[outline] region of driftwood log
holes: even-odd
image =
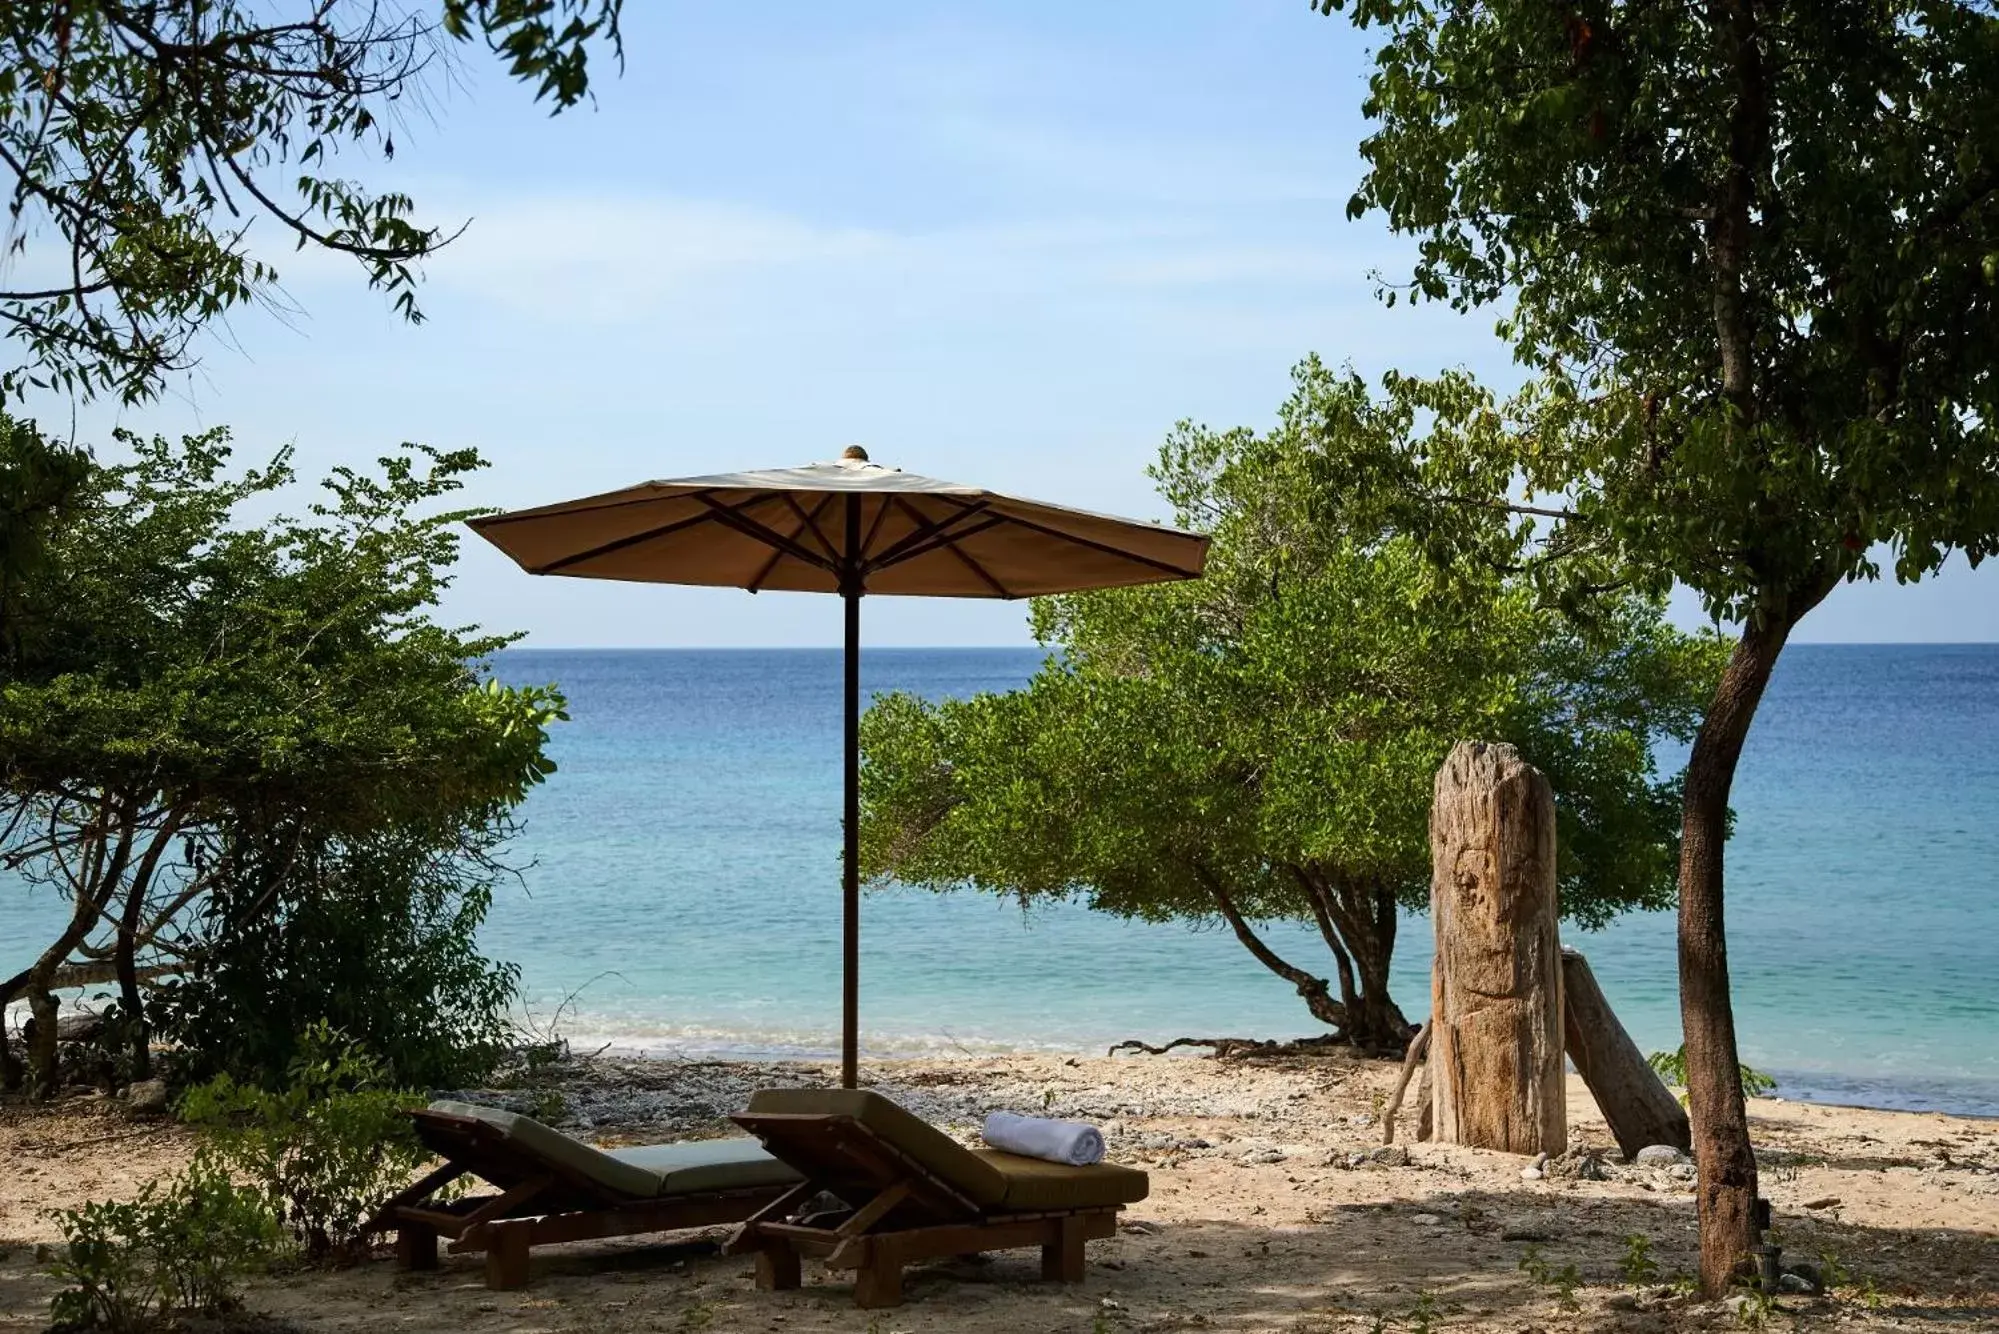
[[[1396,1123],[1411,1076],[1426,1059],[1431,1025],[1426,1020],[1408,1046],[1393,1092],[1382,1115],[1384,1130],[1384,1145],[1394,1145]],[[1419,1097],[1419,1106],[1427,1122],[1427,1080]],[[1419,1140],[1426,1136],[1419,1132]]]
[[[1688,1115],[1646,1061],[1610,1007],[1584,956],[1572,949],[1562,949],[1565,1049],[1594,1099],[1627,1159],[1651,1144],[1666,1144],[1687,1152],[1691,1148]]]
[[[1437,1140],[1522,1154],[1561,1153],[1566,1147],[1561,968],[1557,920],[1555,808],[1550,783],[1508,744],[1460,743],[1449,754],[1436,780],[1430,826],[1433,864],[1432,913],[1436,941],[1430,1045],[1434,1132]]]

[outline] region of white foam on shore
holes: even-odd
[[[559,1033],[574,1053],[605,1052],[642,1057],[734,1061],[829,1060],[839,1058],[841,1045],[838,1032],[808,1029],[728,1029],[698,1025],[646,1026],[599,1022]],[[958,1034],[863,1031],[858,1040],[863,1059],[983,1058],[1018,1054],[1101,1055],[1100,1050],[1062,1042],[1039,1043],[1020,1039]]]

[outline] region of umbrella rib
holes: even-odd
[[[801,520],[804,530],[809,530],[819,543],[829,560],[839,560],[839,553],[836,547],[818,527],[817,520],[834,498],[835,493],[824,493],[818,503],[808,514],[792,493],[787,492],[784,496],[786,503]],[[797,538],[800,534],[794,531],[793,538]]]
[[[957,546],[955,537],[944,537],[940,544],[990,587],[999,598],[1010,600],[1015,596],[996,578],[972,557]],[[899,504],[919,526],[942,527],[933,525],[898,496],[892,503]]]
[[[864,554],[879,533],[891,508],[890,504],[884,503],[878,510],[858,550],[847,555],[857,563],[864,564]]]
[[[833,499],[832,493],[825,494],[809,517],[788,492],[784,498],[801,520],[801,527],[791,535],[794,540],[808,527],[831,554],[831,545],[817,528],[814,520]],[[744,585],[750,593],[758,593],[786,554],[783,550],[776,550],[751,579]]]
[[[963,509],[941,521],[934,521],[923,518],[905,503],[904,508],[916,517],[917,528],[890,546],[868,563],[869,568],[883,568],[898,563],[912,554],[906,548],[918,547],[947,531],[951,526],[969,518],[975,517],[986,508],[986,502],[981,501],[974,506]]]
[[[711,521],[716,516],[712,512],[699,514],[624,537],[569,555],[535,568],[530,572],[540,575],[559,573],[576,565]],[[743,509],[774,499],[774,494],[757,496],[744,503]],[[713,507],[717,504],[704,493],[697,493],[693,498]]]
[[[1008,514],[1006,519],[1032,531],[1056,538],[1155,569],[1178,578],[1198,578],[1200,571],[1191,571],[1151,557],[1062,531],[1016,515]]]
[[[880,570],[929,554],[944,547],[953,545],[959,541],[1002,525],[1009,521],[1002,516],[992,516],[959,532],[944,534],[934,534],[934,540],[912,546],[905,542],[899,543],[894,553],[875,562],[870,566],[870,570]]]
[[[697,499],[711,508],[713,518],[725,526],[809,565],[832,571],[834,565],[762,523],[743,517],[739,509],[725,506],[709,497],[704,496]],[[773,492],[769,498],[776,498],[782,494]],[[741,509],[750,507],[747,502]]]

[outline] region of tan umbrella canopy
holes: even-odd
[[[596,496],[474,519],[472,527],[532,574],[839,594],[845,599],[845,670],[843,1084],[856,1083],[858,1008],[858,846],[859,601],[866,593],[1006,599],[1200,577],[1209,540],[1205,535],[1003,495],[872,464],[862,449],[850,446],[838,462],[645,483]]]

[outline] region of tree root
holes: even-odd
[[[1343,1035],[1335,1033],[1284,1041],[1264,1040],[1234,1037],[1181,1037],[1157,1046],[1133,1039],[1117,1043],[1108,1049],[1107,1056],[1114,1056],[1123,1051],[1134,1051],[1152,1055],[1163,1055],[1179,1047],[1208,1047],[1214,1059],[1237,1059],[1246,1057],[1315,1054],[1335,1048],[1351,1052],[1352,1046]]]

